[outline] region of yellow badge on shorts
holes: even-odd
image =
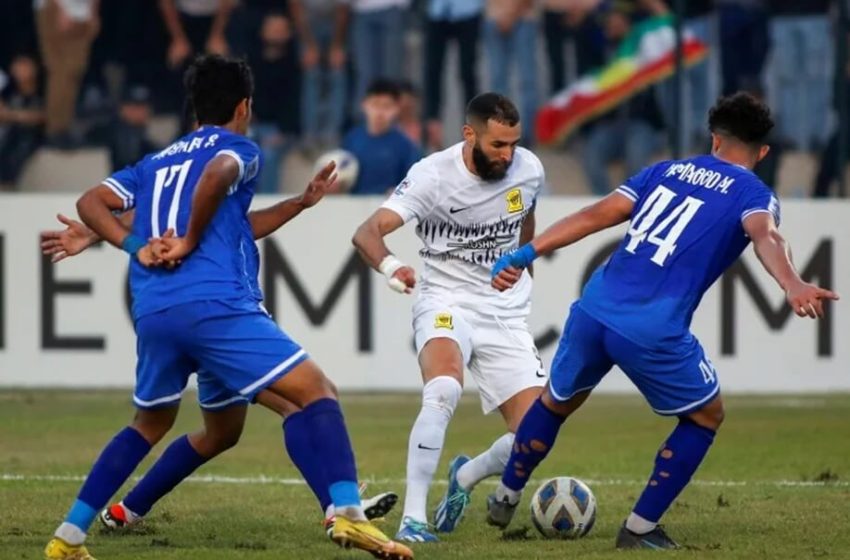
[[[521,189],[516,188],[509,191],[506,196],[507,205],[507,209],[509,213],[514,213],[519,212],[524,210],[524,205],[523,203]]]
[[[453,319],[451,314],[447,313],[438,313],[435,318],[435,322],[434,327],[438,329],[442,328],[445,329],[453,329]]]

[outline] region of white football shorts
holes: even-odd
[[[547,382],[548,376],[540,358],[525,318],[503,318],[444,303],[435,298],[420,298],[413,307],[413,324],[417,354],[428,341],[437,338],[448,338],[454,340],[461,350],[465,364],[477,384],[484,414],[489,414],[520,391],[533,387],[541,387]]]

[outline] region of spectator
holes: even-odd
[[[272,12],[264,18],[260,32],[261,48],[248,58],[254,73],[255,89],[253,101],[254,121],[251,131],[263,153],[265,163],[257,188],[258,193],[274,193],[279,191],[283,178],[283,165],[285,156],[296,142],[300,122],[300,70],[296,48],[290,21],[282,12]]]
[[[842,157],[846,163],[846,158],[850,157],[850,143],[844,147],[844,155],[841,154],[840,137],[840,122],[834,130],[822,155],[817,173],[815,178],[812,196],[816,198],[823,198],[828,197],[833,186],[839,179],[839,167],[843,163],[839,161]],[[850,64],[844,68],[837,67],[838,60],[836,56],[834,72],[834,84],[835,88],[833,100],[834,108],[839,111],[838,104],[840,100],[838,93],[838,87],[850,88]],[[844,40],[850,41],[850,34],[845,34]]]
[[[750,91],[762,89],[762,73],[769,49],[768,19],[764,0],[715,0],[719,10],[720,24],[721,69],[722,75],[722,95],[729,95],[740,90]]]
[[[423,140],[422,132],[421,111],[421,103],[419,93],[413,84],[406,80],[402,80],[398,85],[400,94],[399,101],[399,115],[397,120],[399,129],[417,146],[421,144]]]
[[[33,0],[1,0],[0,5],[0,68],[8,69],[16,53],[34,53],[38,51],[38,36],[36,31],[33,7]]]
[[[446,50],[448,43],[453,40],[457,43],[459,52],[459,68],[464,96],[464,105],[476,95],[478,89],[476,73],[478,41],[483,5],[483,0],[428,0],[425,34],[425,114],[427,121],[428,148],[440,149],[443,144],[441,119],[443,76]]]
[[[13,59],[10,68],[11,84],[3,90],[0,99],[0,191],[15,184],[26,162],[41,144],[45,117],[39,83],[39,70],[36,61],[31,56],[19,55]]]
[[[709,47],[708,55],[705,60],[685,70],[681,98],[681,131],[680,142],[686,153],[701,149],[710,142],[706,125],[708,111],[717,96],[718,85],[712,74],[717,56],[716,25],[717,18],[713,0],[690,0],[684,4],[683,24],[685,31],[691,34]],[[675,110],[675,86],[673,77],[658,88],[665,116],[668,123],[674,122]],[[673,7],[674,0],[665,0],[665,12]]]
[[[491,89],[504,95],[510,95],[510,73],[512,63],[516,69],[518,74],[520,114],[523,124],[521,142],[528,147],[533,145],[535,118],[539,104],[537,64],[533,62],[537,59],[537,37],[539,25],[538,14],[533,0],[487,0],[484,28],[484,40],[489,66]]]
[[[100,25],[98,15],[99,0],[35,0],[34,5],[42,58],[46,69],[46,99],[45,128],[48,144],[60,148],[72,148],[77,143],[70,133],[75,114],[75,108],[82,79],[86,69],[92,42],[98,34]]]
[[[404,37],[406,29],[406,14],[410,5],[410,0],[346,0],[350,5],[352,24],[352,50],[355,81],[354,101],[359,104],[369,86],[377,78],[399,79],[403,77],[403,65],[405,48]]]
[[[111,129],[110,142],[109,146],[111,163],[114,172],[139,161],[147,154],[155,151],[159,148],[148,138],[147,133],[151,115],[151,98],[150,91],[145,85],[131,85],[126,88]]]
[[[409,138],[396,127],[395,122],[399,112],[399,89],[395,82],[379,79],[370,86],[362,103],[362,108],[365,118],[365,123],[355,127],[344,138],[342,148],[350,152],[358,159],[359,167],[358,179],[349,191],[354,195],[384,194],[389,190],[395,188],[405,177],[409,169],[421,156],[419,149]]]
[[[769,3],[771,12],[770,32],[773,54],[770,69],[770,80],[776,94],[776,104],[780,127],[779,131],[781,138],[793,148],[811,150],[824,145],[826,141],[824,124],[829,120],[829,93],[833,68],[833,46],[834,40],[830,27],[829,12],[831,0],[774,0]]]
[[[575,73],[581,76],[602,65],[604,61],[604,35],[594,16],[603,0],[544,0],[543,24],[550,81],[550,93],[554,94],[566,88],[566,68],[564,51],[565,41],[572,40],[575,56]]]
[[[660,146],[660,133],[663,129],[663,121],[654,90],[649,89],[633,97],[618,107],[594,121],[587,128],[584,135],[583,162],[592,192],[600,196],[608,194],[611,188],[607,167],[611,162],[621,158],[625,159],[627,175],[632,175],[647,165]],[[625,12],[613,9],[605,18],[605,33],[611,42],[610,47],[612,51],[616,49],[616,45],[627,35],[631,28],[631,21]]]
[[[173,68],[181,68],[191,56],[204,53],[227,54],[229,49],[225,33],[235,0],[159,0],[160,9],[171,39],[167,56],[169,65]]]
[[[245,57],[251,52],[259,48],[260,40],[258,31],[262,26],[264,19],[271,13],[284,13],[288,15],[293,11],[293,5],[299,0],[238,0],[230,15],[225,36],[228,43],[228,51],[232,54]]]
[[[327,147],[337,145],[345,117],[346,99],[346,50],[345,46],[348,9],[338,0],[290,0],[290,9],[300,40],[303,75],[301,98],[301,114],[302,144],[310,151],[319,146]]]

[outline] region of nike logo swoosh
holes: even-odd
[[[440,448],[435,448],[424,446],[420,443],[419,445],[418,443],[418,448],[424,450],[440,450]]]
[[[542,371],[538,371],[535,373],[536,377],[541,378],[546,378],[546,377],[545,373],[540,372]]]
[[[455,214],[469,209],[470,207],[468,206],[466,207],[462,207],[458,208],[450,207],[449,212],[451,214]]]

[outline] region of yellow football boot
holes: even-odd
[[[58,538],[53,538],[47,545],[44,552],[46,560],[96,560],[89,553],[84,545],[71,545]]]
[[[343,548],[355,548],[369,552],[376,558],[388,560],[407,560],[414,558],[413,552],[407,547],[391,540],[377,528],[368,521],[353,521],[341,516],[337,516],[334,523],[332,540]]]

